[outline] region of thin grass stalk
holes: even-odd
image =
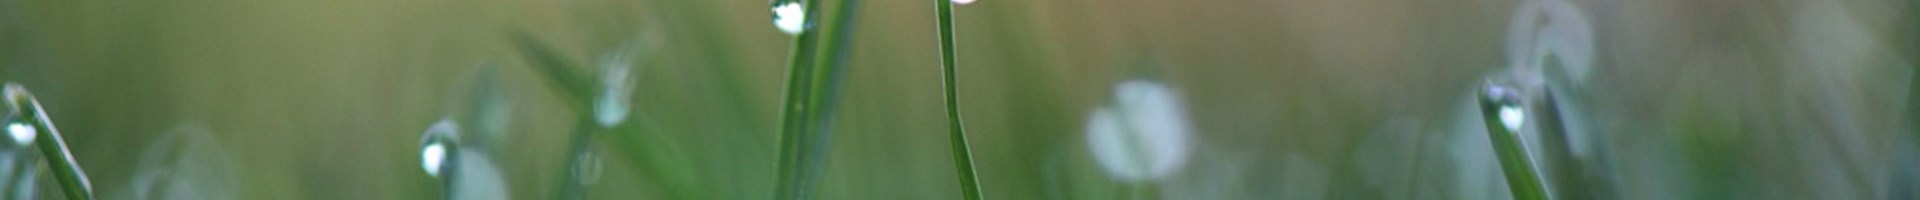
[[[573,70],[573,66],[583,66],[567,59],[547,45],[536,39],[530,34],[523,31],[511,35],[513,39],[527,57],[537,72],[545,77],[548,82],[565,97],[582,99],[575,101],[563,101],[576,113],[586,113],[580,115],[587,117],[582,119],[592,119],[592,104],[590,100],[593,95],[594,84],[585,77],[584,73]]]
[[[1514,199],[1519,200],[1533,200],[1550,199],[1549,195],[1532,160],[1518,134],[1518,130],[1510,130],[1502,122],[1500,112],[1503,106],[1520,106],[1520,95],[1515,94],[1509,89],[1505,92],[1496,92],[1495,86],[1489,82],[1478,97],[1486,128]]]
[[[941,52],[944,98],[950,133],[951,149],[964,200],[978,200],[982,198],[979,182],[971,153],[971,148],[964,130],[962,116],[958,108],[956,76],[954,33],[953,26],[952,0],[936,0],[935,4]]]
[[[833,3],[835,14],[821,22],[820,35],[814,43],[819,48],[814,54],[813,64],[809,66],[807,91],[805,106],[807,110],[806,121],[800,124],[799,130],[805,133],[805,137],[796,139],[797,149],[795,161],[800,168],[796,171],[798,180],[806,181],[799,185],[799,198],[809,198],[812,193],[813,184],[817,181],[832,139],[832,116],[837,106],[839,88],[848,64],[848,47],[853,30],[853,21],[859,0],[840,0]],[[823,14],[827,10],[816,10]]]
[[[825,108],[819,106],[826,101],[819,90],[827,90],[826,76],[831,74],[831,68],[818,67],[814,62],[819,54],[819,29],[832,30],[832,24],[824,25],[829,27],[814,27],[821,19],[820,0],[798,0],[802,2],[805,16],[801,31],[795,35],[789,59],[789,75],[783,108],[779,145],[778,177],[773,199],[808,199],[811,195],[812,185],[817,179],[814,175],[824,154],[824,142],[818,140],[825,135],[816,131],[815,127],[823,127]],[[829,45],[834,48],[823,51],[835,51],[839,47]]]
[[[31,125],[38,132],[34,143],[41,151],[48,160],[54,176],[59,183],[62,191],[69,199],[92,200],[93,196],[89,179],[70,152],[62,136],[46,114],[38,101],[21,86],[9,84],[6,89],[7,95],[18,113],[21,121]]]
[[[1565,118],[1560,111],[1559,104],[1551,89],[1545,88],[1538,115],[1541,134],[1535,134],[1541,137],[1543,153],[1547,155],[1541,162],[1548,164],[1553,182],[1553,191],[1563,198],[1592,198],[1600,188],[1604,190],[1604,186],[1596,186],[1585,176],[1586,170],[1574,157],[1572,153],[1568,132],[1564,122]]]

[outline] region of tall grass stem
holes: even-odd
[[[833,23],[822,23],[825,9],[820,6],[824,0],[800,0],[803,5],[805,18],[801,31],[795,34],[789,60],[789,74],[785,97],[782,107],[782,119],[779,138],[778,177],[773,199],[810,199],[813,194],[812,190],[825,157],[830,135],[831,114],[840,68],[835,65],[841,62],[846,47],[822,38],[823,32],[844,33],[850,21],[853,1],[846,0],[836,1],[835,7],[844,13],[832,16],[838,20],[826,20]]]
[[[952,0],[936,0],[935,4],[941,52],[943,89],[950,133],[951,149],[964,200],[978,200],[982,198],[977,172],[974,166],[969,142],[965,132],[957,98],[955,43],[953,25]]]
[[[1515,116],[1502,116],[1513,113],[1503,113],[1503,109],[1524,108],[1520,101],[1523,96],[1516,93],[1515,89],[1500,87],[1491,81],[1482,86],[1482,90],[1478,98],[1486,128],[1500,165],[1506,178],[1514,199],[1519,200],[1539,200],[1551,198],[1544,184],[1540,178],[1540,174],[1521,139],[1519,134],[1520,126],[1515,125],[1516,121],[1510,121]]]

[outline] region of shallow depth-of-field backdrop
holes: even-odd
[[[101,198],[117,199],[433,199],[460,193],[516,199],[553,199],[576,194],[593,199],[766,199],[773,193],[791,36],[774,27],[767,0],[0,0],[0,79],[31,88],[56,123]],[[985,197],[991,199],[1509,199],[1474,98],[1483,79],[1513,67],[1511,27],[1525,2],[1554,0],[983,0],[954,7],[959,100]],[[1591,37],[1590,65],[1578,76],[1550,68],[1549,83],[1577,89],[1560,91],[1571,135],[1560,157],[1535,158],[1579,165],[1583,184],[1553,191],[1603,199],[1900,199],[1920,196],[1920,134],[1914,131],[1913,75],[1920,60],[1920,2],[1897,0],[1563,0],[1572,3]],[[853,15],[824,154],[812,196],[820,199],[960,199],[948,137],[933,0],[853,0]],[[1186,151],[1170,173],[1144,181],[1127,179],[1102,167],[1087,136],[1096,111],[1116,103],[1117,87],[1133,80],[1166,86],[1184,112]],[[594,121],[574,108],[587,102],[554,90],[538,52],[544,52],[597,83],[605,65],[631,65],[633,92],[625,131],[593,133],[584,174],[569,171],[576,125]],[[421,135],[442,118],[460,123],[469,152],[484,152],[488,162],[459,163],[465,169],[490,169],[499,187],[447,190],[421,167]],[[39,190],[55,196],[51,178],[43,176]],[[568,190],[568,181],[583,181],[584,190]]]

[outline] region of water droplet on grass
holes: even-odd
[[[1510,130],[1519,130],[1524,122],[1525,114],[1519,106],[1511,105],[1504,105],[1499,108],[1498,114],[1503,126]]]
[[[455,144],[458,131],[457,125],[450,121],[446,120],[442,120],[429,127],[422,139],[421,162],[424,171],[429,175],[435,177],[440,177],[441,172],[452,166],[447,165],[453,161],[452,151],[456,148]]]
[[[444,144],[434,143],[424,147],[421,154],[422,158],[422,165],[424,169],[429,175],[437,177],[440,170],[445,160],[446,154]]]
[[[32,143],[35,138],[37,137],[38,131],[24,121],[17,120],[6,123],[6,130],[16,146],[26,146]]]
[[[627,50],[617,51],[606,57],[601,64],[602,82],[602,92],[594,99],[594,114],[597,122],[603,127],[612,127],[621,123],[631,111],[631,104],[633,91],[637,82],[633,79],[632,68],[633,62]]]
[[[15,83],[7,83],[4,87],[4,99],[10,110],[10,115],[6,122],[6,130],[16,147],[23,147],[29,145],[36,139],[40,131],[33,123],[30,119],[43,116],[38,113],[42,111],[36,101],[23,86]]]
[[[799,0],[777,0],[773,2],[773,6],[771,10],[773,14],[773,23],[779,30],[790,35],[797,35],[811,26],[807,22],[807,10]]]
[[[960,5],[965,5],[970,4],[975,2],[977,0],[951,0],[953,4]]]
[[[1498,119],[1507,132],[1512,133],[1518,133],[1525,123],[1527,113],[1520,103],[1521,95],[1518,90],[1508,86],[1502,85],[1493,81],[1489,81],[1485,87],[1484,95],[1486,95],[1486,100],[1497,105],[1496,112]]]

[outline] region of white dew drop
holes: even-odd
[[[450,144],[455,141],[458,133],[457,125],[448,120],[442,120],[429,127],[422,139],[422,148],[420,152],[422,168],[429,175],[435,177],[440,177],[441,172],[448,168],[447,164],[452,160],[450,154],[454,147]]]
[[[1176,171],[1185,164],[1189,151],[1188,140],[1189,130],[1182,106],[1172,90],[1161,83],[1150,81],[1135,80],[1121,83],[1116,89],[1115,105],[1096,110],[1089,117],[1086,131],[1089,148],[1098,163],[1115,178],[1127,182],[1144,182],[1157,180]]]
[[[445,161],[446,153],[444,144],[436,143],[427,145],[421,152],[422,162],[423,169],[431,176],[437,177],[441,168]]]
[[[1502,124],[1506,129],[1507,127],[1509,133],[1517,133],[1523,124],[1525,119],[1525,112],[1516,105],[1508,104],[1506,105],[1502,105],[1498,110],[1498,114]]]
[[[24,86],[17,83],[9,82],[4,84],[4,89],[0,89],[0,93],[3,93],[5,104],[15,113],[12,119],[6,122],[6,130],[9,136],[17,146],[25,146],[30,144],[37,138],[39,130],[31,124],[25,119],[35,118],[44,123],[50,120],[40,113],[43,110],[33,96]]]
[[[633,90],[637,83],[632,76],[632,60],[625,51],[617,51],[602,62],[602,92],[594,99],[595,119],[602,127],[614,127],[624,120],[630,112]]]
[[[801,1],[791,0],[784,0],[782,1],[776,1],[772,8],[773,18],[773,22],[776,27],[783,32],[790,35],[797,35],[803,31],[806,27],[807,10],[801,3]]]
[[[25,146],[30,144],[37,138],[37,129],[23,122],[15,121],[16,122],[11,122],[6,125],[6,131],[16,146]]]
[[[1485,84],[1483,101],[1489,101],[1497,106],[1495,113],[1502,126],[1509,133],[1519,133],[1526,120],[1526,110],[1518,103],[1522,95],[1514,88],[1501,84],[1500,82],[1489,80]]]
[[[951,0],[952,3],[958,5],[965,5],[970,4],[975,2],[977,0]]]

